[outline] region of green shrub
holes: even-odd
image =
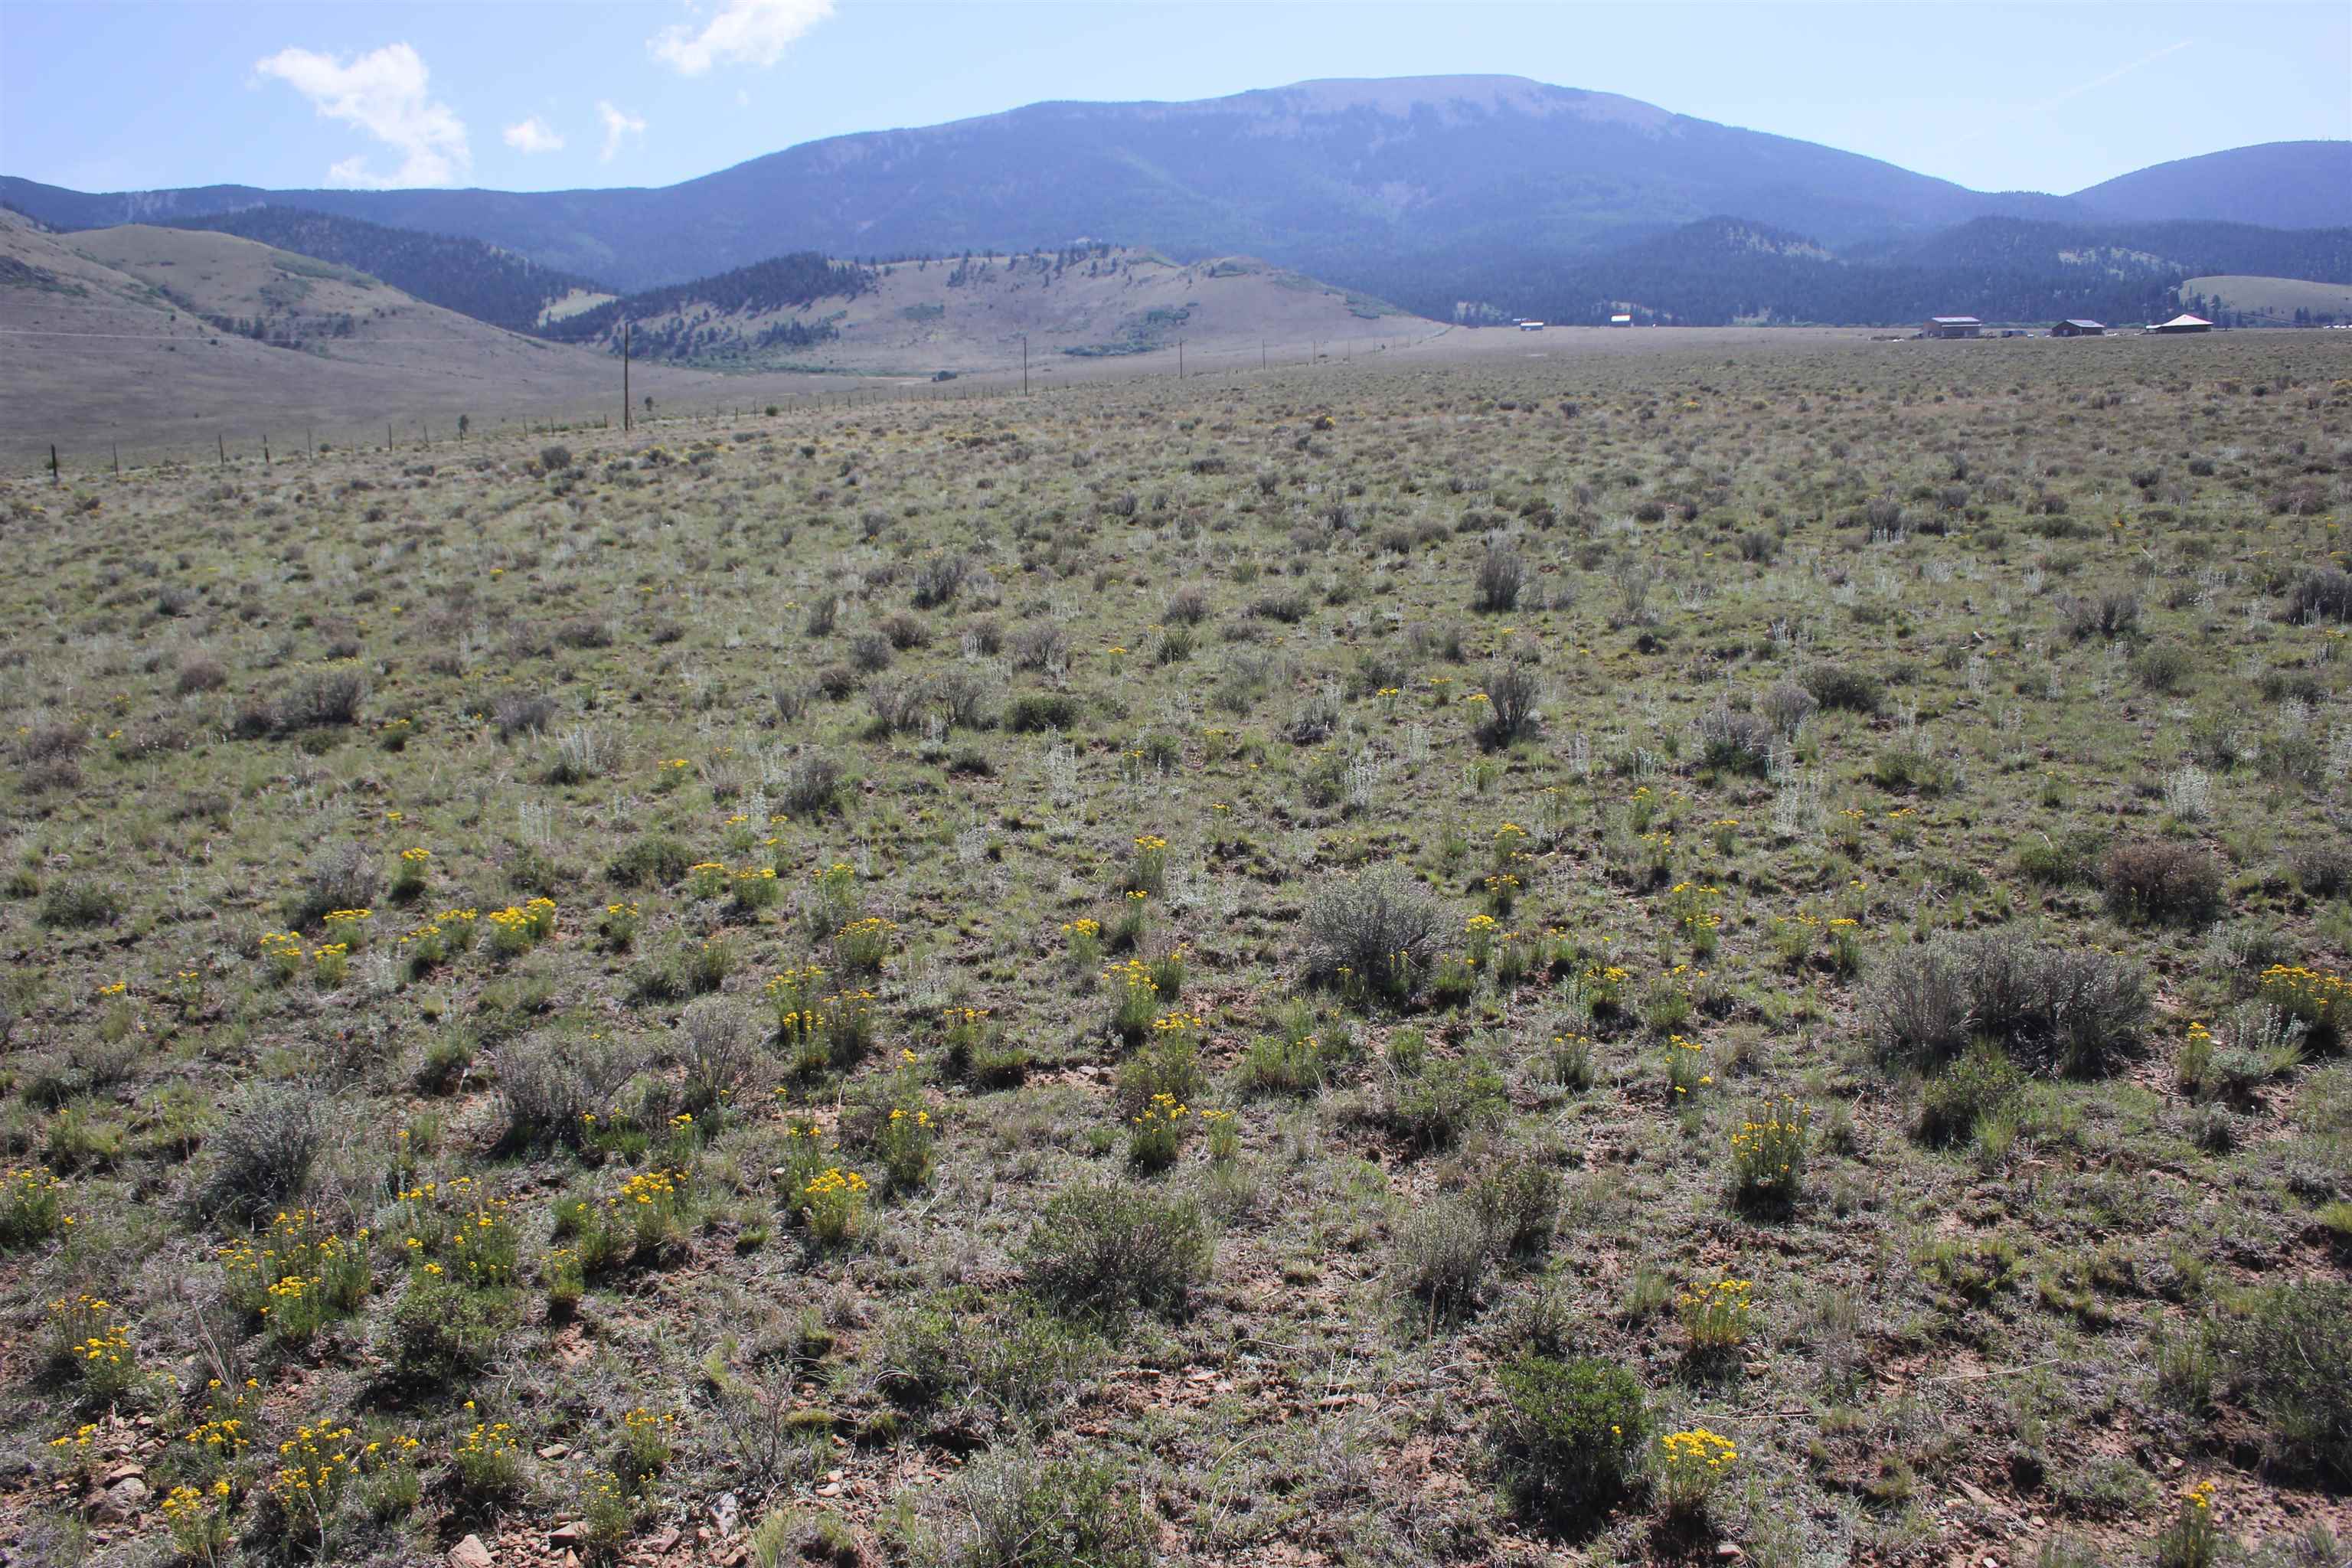
[[[684,843],[670,834],[656,832],[638,837],[614,859],[606,870],[607,879],[619,888],[633,889],[645,887],[667,888],[683,878],[695,858]]]
[[[2134,675],[2142,687],[2152,693],[2169,694],[2176,692],[2195,672],[2196,661],[2188,650],[2170,642],[2151,644],[2134,662]]]
[[[1451,1147],[1471,1130],[1490,1123],[1506,1110],[1505,1083],[1499,1071],[1484,1057],[1471,1056],[1433,1061],[1419,1075],[1391,1083],[1387,1119],[1390,1127],[1416,1146],[1426,1149]]]
[[[2101,884],[2108,899],[2122,917],[2128,921],[2192,922],[2210,917],[2218,906],[2221,889],[2221,876],[2210,855],[2200,848],[2158,840],[2116,845],[2108,851],[2101,868]]]
[[[519,1320],[518,1305],[513,1290],[503,1289],[478,1290],[415,1274],[390,1320],[388,1350],[394,1364],[403,1380],[425,1384],[445,1384],[479,1372],[491,1362],[502,1339]]]
[[[1135,1053],[1118,1069],[1114,1100],[1120,1117],[1130,1119],[1139,1115],[1160,1096],[1165,1095],[1179,1105],[1190,1106],[1200,1099],[1207,1082],[1200,1063],[1198,1046],[1192,1030],[1171,1030]]]
[[[1971,1137],[1981,1120],[2011,1103],[2022,1086],[2022,1075],[2005,1054],[1987,1043],[1972,1047],[1925,1086],[1918,1124],[1921,1138],[1931,1144],[1941,1146],[1962,1143]]]
[[[1623,1489],[1649,1439],[1650,1417],[1641,1380],[1629,1369],[1590,1358],[1561,1360],[1527,1353],[1503,1367],[1498,1374],[1502,1400],[1491,1426],[1491,1438],[1507,1487],[1521,1508],[1538,1516],[1570,1520],[1592,1513],[1614,1499]]]
[[[946,1559],[952,1568],[1149,1568],[1158,1561],[1158,1530],[1135,1490],[1109,1461],[1084,1456],[1049,1460],[1016,1448],[990,1454],[971,1466],[956,1488],[963,1524]]]
[[[1007,1420],[1042,1409],[1064,1391],[1072,1390],[1094,1358],[1097,1343],[1080,1328],[1018,1300],[993,1309],[989,1295],[974,1287],[959,1287],[887,1317],[882,1324],[876,1352],[877,1385],[896,1405],[909,1412],[977,1405]]]
[[[93,881],[81,879],[63,879],[50,883],[39,898],[38,917],[42,924],[60,929],[84,929],[112,924],[121,918],[125,906],[121,893]]]
[[[1193,1287],[1207,1276],[1213,1250],[1206,1223],[1197,1205],[1186,1199],[1160,1199],[1146,1191],[1114,1182],[1088,1182],[1066,1187],[1052,1198],[1019,1253],[1029,1283],[1041,1296],[1066,1310],[1113,1313],[1139,1309],[1166,1313],[1181,1310]]]
[[[2043,833],[2020,844],[2015,856],[2019,872],[2028,879],[2042,886],[2062,887],[2092,883],[2096,879],[2108,846],[2105,835],[2096,830],[2078,830],[2056,840]]]
[[[1538,1255],[1549,1248],[1563,1186],[1559,1171],[1531,1159],[1508,1159],[1478,1177],[1468,1189],[1466,1200],[1475,1230],[1489,1251],[1500,1256]]]
[[[1928,795],[1940,795],[1951,786],[1952,775],[1949,766],[1916,740],[1881,750],[1873,761],[1872,775],[1874,783],[1888,792]]]
[[[1875,714],[1884,704],[1885,688],[1884,680],[1874,675],[1840,666],[1818,664],[1802,671],[1799,682],[1822,708],[1843,710],[1867,715]]]
[[[1073,696],[1061,693],[1024,693],[1012,699],[1004,710],[1003,724],[1013,733],[1030,733],[1049,731],[1066,731],[1074,725],[1078,716],[1078,702]]]
[[[2226,1383],[2263,1420],[2273,1460],[2294,1470],[2317,1473],[2339,1486],[2352,1480],[2352,1283],[2320,1279],[2281,1284],[2255,1293],[2242,1311],[2217,1324],[2217,1342]]]
[[[1246,1047],[1234,1070],[1237,1083],[1244,1093],[1255,1095],[1313,1096],[1326,1083],[1330,1065],[1323,1046],[1311,1035],[1296,1040],[1276,1037],[1258,1037]]]

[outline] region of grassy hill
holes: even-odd
[[[2352,321],[2352,284],[2314,282],[2300,279],[2242,275],[2213,275],[2189,279],[2179,288],[2181,299],[2199,298],[2221,309],[2247,315],[2292,321],[2300,310],[2314,320]]]
[[[480,426],[509,417],[618,412],[618,375],[602,355],[506,331],[415,299],[362,272],[218,233],[136,226],[62,235],[43,233],[16,215],[0,211],[0,342],[7,344],[9,395],[0,399],[0,452],[15,457],[45,452],[48,444],[187,450],[222,436],[247,446],[274,431],[281,451],[309,429],[330,440],[381,440],[387,421],[411,438],[430,428],[448,437],[461,415]],[[663,400],[739,390],[716,377],[648,365],[640,389]]]
[[[824,265],[812,257],[794,277],[765,292],[746,289],[740,274],[636,296],[551,330],[614,346],[622,317],[631,320],[635,348],[693,363],[905,374],[960,373],[1019,366],[1024,334],[1033,368],[1040,372],[1057,358],[1113,359],[1173,349],[1180,341],[1205,364],[1255,353],[1261,339],[1288,345],[1393,338],[1434,328],[1383,302],[1247,258],[1224,258],[1183,266],[1152,251],[1087,245],[1058,251],[900,261],[857,268]]]

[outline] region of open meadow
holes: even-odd
[[[1288,368],[383,450],[1,479],[0,1557],[11,1563],[1269,1564],[1688,1563],[2341,1568],[2352,1539],[2352,343],[2328,332],[1930,344],[1822,334],[1592,333]]]

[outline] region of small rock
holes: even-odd
[[[1745,1555],[1744,1551],[1735,1543],[1726,1542],[1718,1544],[1715,1554],[1718,1559],[1728,1562],[1743,1560]]]
[[[123,1480],[143,1478],[145,1471],[140,1464],[125,1462],[112,1467],[104,1475],[101,1484],[110,1488]]]
[[[565,1444],[556,1443],[537,1449],[538,1457],[542,1459],[551,1461],[560,1459],[567,1456],[570,1451]]]
[[[722,1494],[714,1503],[713,1515],[721,1535],[730,1535],[735,1531],[740,1519],[740,1503],[737,1494],[730,1491]]]
[[[582,1524],[577,1521],[570,1521],[561,1524],[549,1533],[549,1545],[568,1548],[579,1543],[583,1534]]]
[[[449,1568],[492,1568],[494,1559],[491,1552],[477,1535],[468,1534],[448,1552],[446,1559]]]
[[[85,1501],[85,1511],[94,1522],[126,1523],[135,1519],[149,1499],[150,1491],[143,1480],[131,1476],[100,1491],[93,1492]]]
[[[680,1538],[680,1531],[673,1525],[666,1528],[649,1542],[650,1548],[656,1553],[666,1553],[677,1544]]]

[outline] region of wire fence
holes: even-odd
[[[919,375],[780,370],[749,374],[807,374],[832,378],[816,385],[749,387],[728,398],[656,393],[623,412],[620,365],[614,363],[613,399],[597,408],[574,398],[536,413],[402,415],[368,421],[218,421],[191,441],[59,439],[5,460],[5,468],[62,483],[65,479],[169,468],[266,468],[361,451],[453,453],[484,441],[519,435],[570,436],[756,418],[837,414],[917,404],[985,403],[1046,397],[1110,383],[1294,372],[1385,356],[1444,336],[1444,329],[1407,337],[1343,339],[1195,347],[1185,341],[1127,355],[1041,355],[1031,361]],[[90,338],[134,337],[138,334],[51,333]]]

